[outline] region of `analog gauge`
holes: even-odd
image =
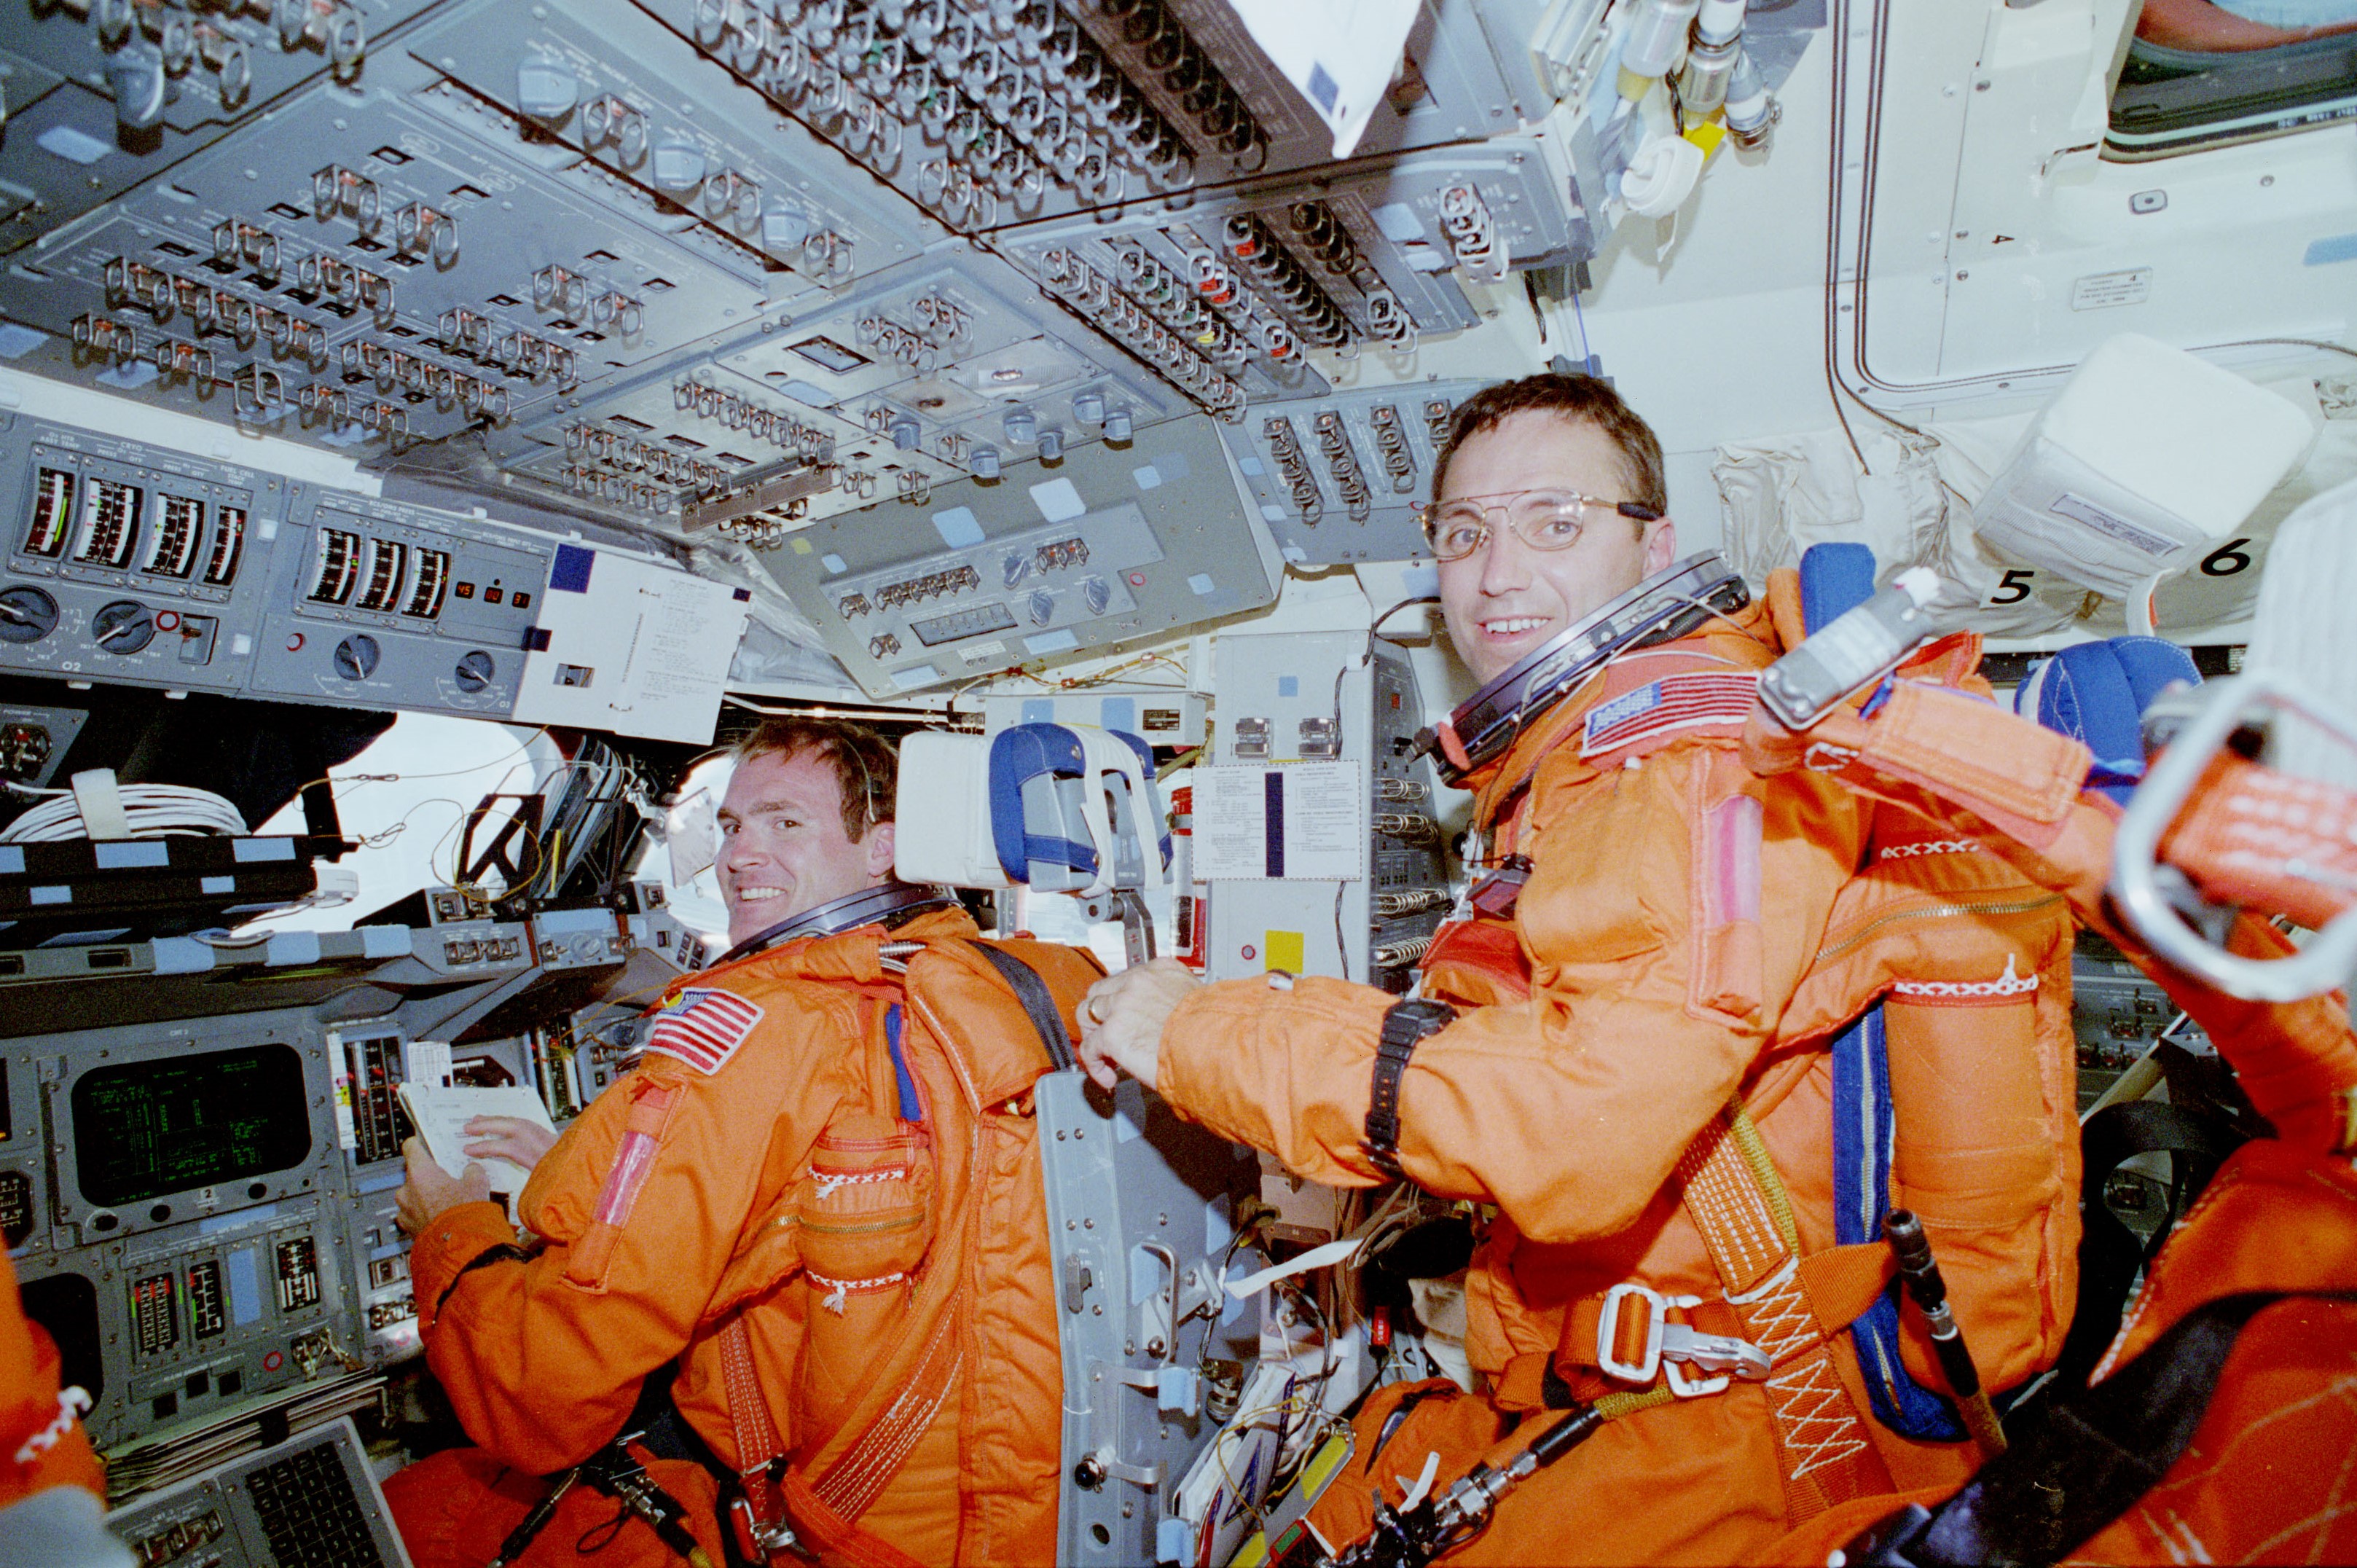
[[[342,678],[351,681],[364,681],[375,671],[382,658],[377,639],[366,634],[356,633],[343,639],[334,650],[333,661],[337,671]]]
[[[115,655],[133,655],[145,649],[157,632],[153,611],[136,601],[124,600],[108,603],[92,615],[91,625],[91,637],[101,650]]]
[[[20,644],[38,642],[56,628],[59,617],[58,606],[49,594],[37,587],[19,585],[0,590],[0,641]]]

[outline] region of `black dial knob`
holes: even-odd
[[[20,644],[37,642],[54,630],[60,617],[54,598],[41,589],[27,585],[14,585],[0,591],[0,641]]]
[[[136,601],[124,600],[108,603],[92,615],[91,626],[92,639],[102,650],[117,655],[133,655],[145,649],[154,639],[156,628],[153,611]]]
[[[490,654],[481,650],[471,650],[461,657],[454,671],[455,682],[462,691],[471,693],[482,692],[489,687],[496,674],[496,665]]]
[[[343,639],[334,650],[333,661],[338,673],[344,679],[357,681],[367,679],[376,670],[381,659],[381,650],[377,639],[366,634],[356,633]]]

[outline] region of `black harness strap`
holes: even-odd
[[[989,961],[1020,1002],[1038,1033],[1056,1070],[1071,1070],[1078,1066],[1064,1017],[1046,983],[1027,963],[1004,950],[987,942],[976,941],[973,945]]]
[[[2083,1384],[2117,1332],[2127,1298],[2140,1272],[2148,1267],[2170,1231],[2245,1133],[2193,1104],[2139,1101],[2115,1104],[2095,1114],[2083,1128],[2083,1231],[2079,1252],[2079,1289],[2073,1319],[2055,1369],[2066,1388]],[[2158,1151],[2171,1155],[2172,1178],[2169,1205],[2148,1246],[2112,1209],[2105,1197],[2110,1176],[2127,1159]]]
[[[1933,1511],[1914,1504],[1854,1540],[1843,1554],[1851,1568],[1964,1568],[1968,1565],[2045,1565],[2079,1548],[2145,1495],[2183,1455],[2208,1409],[2220,1376],[2244,1328],[2258,1312],[2292,1294],[2256,1292],[2222,1297],[2190,1313],[2143,1353],[2098,1385],[2015,1411],[2008,1450],[1985,1466],[1966,1487]],[[2300,1295],[2348,1301],[2342,1293],[2304,1292]]]

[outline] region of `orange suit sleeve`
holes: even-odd
[[[1702,742],[1658,753],[1638,768],[1536,784],[1534,869],[1516,912],[1534,983],[1527,1002],[1470,1009],[1418,1047],[1401,1081],[1399,1161],[1427,1191],[1497,1204],[1526,1236],[1555,1243],[1609,1234],[1631,1223],[1668,1178],[1685,1146],[1741,1086],[1821,940],[1835,895],[1857,864],[1867,820],[1843,791],[1811,779],[1764,781],[1748,775],[1727,746]],[[1264,978],[1208,985],[1184,1002],[1163,1031],[1159,1088],[1179,1111],[1324,1184],[1361,1187],[1383,1178],[1361,1149],[1380,1020],[1395,999],[1371,987],[1307,977],[1282,990]]]
[[[711,1074],[671,1056],[656,1055],[595,1101],[543,1160],[519,1203],[519,1216],[545,1240],[527,1259],[502,1258],[460,1274],[456,1271],[500,1240],[473,1205],[436,1218],[412,1257],[428,1358],[469,1437],[506,1463],[542,1475],[576,1464],[620,1430],[645,1374],[677,1356],[697,1332],[764,1197],[789,1186],[843,1087],[836,1065],[842,1040],[857,1037],[857,1018],[779,1017],[773,998],[768,1018]],[[775,1255],[779,1279],[790,1278],[799,1261]]]

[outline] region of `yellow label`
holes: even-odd
[[[1305,955],[1305,934],[1298,931],[1266,930],[1265,934],[1265,969],[1280,970],[1296,974],[1303,973]]]
[[[1689,125],[1684,136],[1702,150],[1707,158],[1727,134],[1725,126],[1715,119]]]
[[[796,536],[790,539],[791,549],[797,554],[810,554],[813,548],[806,539]]]

